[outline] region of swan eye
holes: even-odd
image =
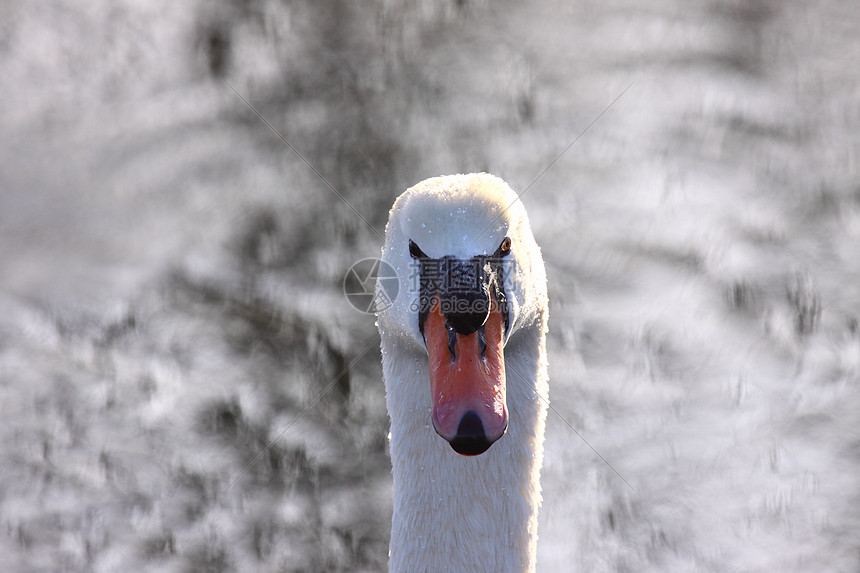
[[[510,237],[505,237],[501,243],[498,250],[501,255],[504,256],[510,253],[511,249],[511,241]]]
[[[409,252],[412,257],[417,259],[420,258],[427,258],[427,256],[418,246],[415,242],[410,239],[409,242]]]

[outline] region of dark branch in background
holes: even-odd
[[[292,151],[304,163],[315,173],[317,177],[351,209],[380,239],[384,241],[384,237],[346,200],[347,199],[316,170],[280,133],[226,80],[222,80],[246,105],[276,136]]]

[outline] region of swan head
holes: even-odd
[[[423,181],[401,194],[390,211],[382,260],[395,269],[399,280],[399,294],[392,304],[378,313],[380,331],[425,356],[429,366],[427,389],[431,396],[431,417],[434,429],[461,455],[480,455],[505,434],[508,423],[504,347],[517,331],[530,323],[545,301],[545,279],[539,251],[532,235],[524,208],[515,192],[501,179],[484,173],[437,177]]]

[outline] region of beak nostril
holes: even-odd
[[[446,321],[445,327],[447,331],[448,337],[448,349],[451,356],[451,360],[453,363],[456,359],[456,350],[457,342],[456,338],[457,334],[454,328]]]

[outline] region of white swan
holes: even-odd
[[[544,265],[521,202],[505,182],[487,173],[430,178],[407,190],[393,203],[381,258],[397,271],[400,290],[392,305],[377,313],[390,424],[390,450],[394,481],[394,506],[389,557],[391,572],[410,571],[533,571],[536,562],[537,514],[541,499],[539,482],[548,394],[545,337],[548,311]]]

